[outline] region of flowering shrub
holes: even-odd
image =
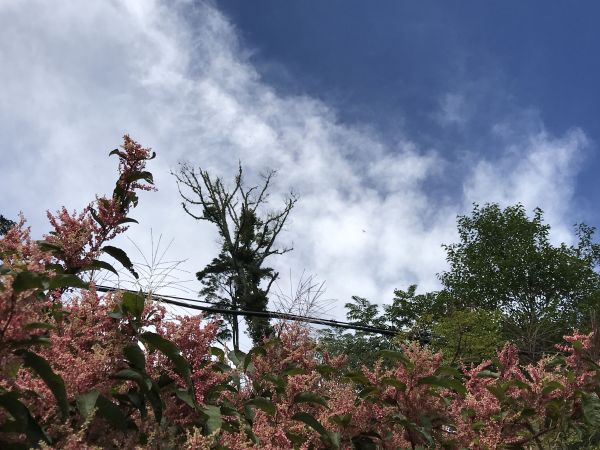
[[[195,316],[167,320],[164,308],[143,295],[130,292],[101,294],[82,278],[89,271],[115,268],[100,258],[107,254],[136,274],[125,252],[106,244],[135,221],[127,216],[137,204],[137,190],[152,190],[152,176],[144,166],[153,155],[126,135],[121,149],[111,152],[119,157],[119,175],[111,198],[99,197],[79,214],[63,209],[47,216],[53,229],[42,241],[33,241],[23,218],[0,241],[0,448],[15,449],[34,447],[76,449],[108,448],[271,449],[525,448],[533,444],[541,448],[568,438],[594,439],[594,429],[600,425],[600,368],[590,355],[591,335],[573,334],[556,350],[561,353],[525,366],[519,363],[518,349],[509,344],[499,351],[496,359],[458,368],[445,366],[443,356],[415,343],[404,345],[399,352],[383,350],[376,364],[350,373],[344,370],[344,356],[333,358],[319,348],[307,329],[299,325],[280,328],[279,335],[246,353],[213,347],[220,324]]]

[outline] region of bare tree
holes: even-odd
[[[177,179],[179,191],[183,200],[182,205],[187,214],[198,220],[204,220],[214,224],[218,230],[221,248],[219,255],[202,270],[195,274],[204,286],[200,293],[215,304],[235,310],[243,309],[247,310],[266,311],[269,291],[279,274],[271,268],[264,267],[265,260],[270,256],[283,254],[291,251],[292,247],[277,247],[276,242],[297,200],[292,192],[285,199],[283,209],[275,211],[266,210],[271,182],[276,172],[271,171],[264,175],[261,186],[245,187],[243,180],[243,173],[241,163],[232,188],[226,187],[221,178],[212,178],[208,172],[183,163],[175,174]],[[247,317],[248,332],[254,342],[258,343],[272,332],[269,320],[263,317]],[[232,330],[223,329],[221,337],[231,337],[234,349],[239,349],[239,330],[238,315],[233,314],[225,316]]]

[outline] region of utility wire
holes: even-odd
[[[304,316],[293,314],[274,311],[258,311],[239,309],[234,309],[211,306],[204,306],[197,304],[200,303],[212,305],[210,302],[182,297],[167,295],[151,295],[157,301],[168,304],[206,312],[225,314],[250,317],[262,317],[304,322],[315,324],[324,325],[336,328],[349,329],[377,334],[392,336],[396,335],[398,331],[394,329],[388,329],[328,319],[321,319],[316,317]],[[121,291],[125,292],[138,293],[137,291],[97,285],[96,289],[101,292],[112,292]]]

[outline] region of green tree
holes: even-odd
[[[379,351],[387,349],[398,349],[394,337],[362,331],[349,332],[338,329],[325,329],[319,331],[318,340],[322,350],[326,351],[333,356],[346,355],[345,367],[354,372],[364,365],[371,367],[377,360]],[[384,329],[390,329],[392,325],[388,320],[389,316],[380,313],[379,305],[371,303],[365,298],[353,296],[351,302],[345,304],[347,320],[357,325],[377,327]]]
[[[444,245],[450,269],[440,275],[450,310],[499,311],[502,315],[501,319],[504,336],[518,345],[529,359],[536,359],[546,352],[553,351],[555,344],[561,341],[562,336],[574,328],[587,328],[591,314],[599,298],[600,278],[597,269],[600,258],[600,246],[593,242],[594,229],[582,224],[575,229],[579,241],[574,247],[563,244],[556,246],[551,244],[549,238],[550,226],[544,223],[542,209],[535,208],[533,218],[529,218],[523,206],[519,204],[502,209],[498,204],[487,204],[482,207],[475,205],[472,214],[458,217],[459,243]]]
[[[0,236],[5,235],[11,227],[15,225],[15,222],[11,220],[6,218],[2,215],[0,213]]]
[[[231,310],[241,309],[262,312],[266,311],[270,289],[279,274],[273,269],[265,266],[266,259],[273,255],[280,255],[292,250],[288,247],[277,247],[276,242],[297,200],[292,193],[286,197],[283,208],[277,211],[266,210],[270,186],[275,172],[271,171],[263,177],[263,185],[247,188],[244,184],[241,164],[232,188],[228,188],[220,178],[214,178],[206,171],[182,164],[176,176],[184,210],[195,219],[208,221],[217,227],[220,239],[221,250],[218,256],[196,275],[204,286],[200,293],[213,303]],[[254,343],[259,343],[272,332],[268,317],[246,317],[248,332]],[[231,338],[235,349],[239,349],[239,324],[237,314],[224,314],[232,329],[223,328],[221,338]]]

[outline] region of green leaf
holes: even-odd
[[[205,405],[201,410],[207,417],[205,425],[206,433],[211,434],[216,431],[220,429],[222,425],[222,418],[219,406],[213,405]]]
[[[252,405],[268,414],[268,415],[273,416],[276,412],[276,408],[273,402],[263,397],[256,397],[244,403],[248,405]]]
[[[112,246],[105,246],[101,248],[101,250],[114,258],[118,261],[138,280],[139,276],[135,270],[131,261],[127,255],[126,252],[119,248]]]
[[[24,330],[40,329],[51,330],[55,328],[55,326],[51,324],[42,322],[33,322],[25,325],[23,327]]]
[[[152,173],[151,173],[147,171],[140,171],[138,172],[134,172],[132,173],[128,176],[126,181],[131,183],[132,182],[140,180],[143,180],[150,184],[154,184],[153,177]]]
[[[123,352],[125,357],[131,366],[139,370],[144,371],[146,363],[145,360],[145,354],[137,343],[133,343],[124,347]]]
[[[140,335],[140,340],[151,348],[157,349],[170,359],[173,364],[175,371],[186,381],[188,388],[192,389],[191,375],[191,371],[188,363],[182,355],[176,345],[167,339],[153,332],[145,332]]]
[[[299,434],[290,432],[286,432],[285,434],[287,438],[291,441],[294,446],[295,449],[301,447],[307,439],[307,438]]]
[[[99,391],[93,389],[92,391],[82,394],[77,397],[76,402],[78,409],[80,413],[84,418],[88,418],[95,408],[97,399],[99,395]]]
[[[413,368],[414,364],[405,356],[403,352],[385,349],[378,352],[376,357],[380,358],[394,360],[398,361],[405,367],[409,369]]]
[[[141,317],[144,310],[145,296],[141,293],[137,293],[126,291],[122,295],[121,303],[124,311],[129,312],[133,315],[139,320]]]
[[[279,393],[283,393],[287,384],[285,378],[269,373],[268,373],[263,376],[263,379],[270,382],[274,385],[277,392]]]
[[[555,380],[552,380],[551,382],[545,383],[541,393],[542,393],[542,395],[550,394],[552,392],[557,389],[564,389],[564,386],[559,382]]]
[[[479,372],[476,377],[479,378],[499,378],[499,373],[490,371],[488,370],[483,370]]]
[[[355,383],[367,386],[367,385],[371,385],[371,383],[362,372],[346,372],[348,373],[344,374],[344,378],[345,378]]]
[[[89,210],[92,217],[100,226],[105,227],[105,225],[103,221],[100,218],[97,213],[94,209],[90,207]]]
[[[223,362],[225,358],[225,352],[220,348],[216,347],[212,346],[214,347],[210,347],[210,354],[217,357],[219,361]]]
[[[125,153],[122,152],[117,149],[113,149],[109,154],[109,156],[115,155],[115,154],[121,157],[122,158],[126,158],[126,157]]]
[[[95,404],[97,408],[97,414],[107,420],[111,424],[117,428],[122,431],[126,431],[128,427],[129,422],[124,414],[118,406],[103,395],[98,395],[97,399]]]
[[[117,270],[110,264],[104,261],[98,260],[94,260],[82,269],[82,271],[97,270],[103,270],[101,269],[107,270],[113,273],[118,276],[119,276],[119,274]]]
[[[36,242],[36,243],[38,247],[41,251],[53,254],[59,254],[63,252],[62,247],[56,244],[53,244],[43,240],[41,240]]]
[[[311,392],[302,392],[294,396],[293,403],[309,403],[318,404],[323,406],[328,409],[330,409],[327,402],[326,398],[323,397],[315,393]]]
[[[290,367],[282,371],[282,375],[285,376],[291,376],[305,374],[307,373],[306,370],[300,367]]]
[[[189,406],[192,408],[195,408],[194,398],[193,398],[191,393],[187,390],[180,389],[176,389],[174,392],[179,399],[183,401]]]
[[[33,417],[28,409],[18,398],[17,394],[14,392],[7,392],[0,395],[0,407],[3,407],[16,421],[20,430],[26,435],[28,442],[32,447],[36,447],[41,440],[50,445],[50,440],[38,423]]]
[[[152,386],[152,382],[150,378],[142,373],[134,369],[123,369],[118,372],[112,375],[111,378],[126,380],[135,381],[140,387],[145,393],[150,390]]]
[[[364,435],[360,435],[352,438],[353,450],[377,450],[377,446],[372,437]]]
[[[236,349],[229,352],[228,355],[229,360],[232,361],[236,368],[241,368],[244,362],[246,355],[245,353],[241,351]]]
[[[328,365],[324,364],[321,364],[316,366],[315,370],[325,378],[328,379],[332,374],[336,372],[336,369]]]
[[[156,383],[152,382],[152,386],[149,392],[146,393],[152,407],[155,417],[157,423],[161,422],[163,410],[163,403],[161,398],[159,389]]]
[[[418,385],[428,385],[440,387],[452,390],[462,395],[466,395],[467,391],[464,385],[460,381],[456,379],[439,376],[432,376],[424,377],[418,380]]]
[[[67,287],[71,287],[85,289],[89,289],[89,283],[87,283],[82,280],[77,276],[72,274],[57,274],[50,280],[49,289],[55,289]]]
[[[490,392],[501,402],[506,398],[506,393],[508,386],[498,385],[488,385],[487,384],[486,389]]]
[[[341,441],[341,437],[339,433],[331,431],[327,431],[327,432],[323,437],[322,435],[322,440],[331,448],[335,449],[339,449],[340,447]]]
[[[61,418],[64,422],[68,416],[69,412],[69,406],[65,386],[62,377],[54,372],[48,362],[42,357],[31,351],[21,349],[14,352],[23,359],[23,364],[33,370],[42,379],[53,394],[57,402],[61,414]]]
[[[399,390],[400,391],[404,392],[406,389],[406,384],[399,380],[395,378],[387,377],[385,377],[381,379],[382,384],[392,386]]]
[[[327,435],[327,430],[323,426],[312,414],[305,412],[298,412],[292,416],[292,420],[296,420],[304,423],[316,431],[322,436]]]
[[[352,419],[352,414],[346,414],[342,415],[334,414],[328,418],[329,421],[341,427],[347,427],[350,423]]]
[[[255,346],[249,351],[247,355],[244,356],[243,363],[243,370],[246,371],[251,363],[252,361],[252,356],[258,354],[262,355],[266,355],[266,351],[264,347],[260,346]]]
[[[15,292],[18,292],[33,289],[38,289],[43,290],[48,289],[49,285],[48,278],[43,274],[27,271],[23,271],[18,273],[15,277],[13,281],[12,287]]]
[[[594,394],[582,393],[582,410],[586,423],[593,427],[596,427],[600,426],[600,399]]]
[[[126,218],[122,219],[116,224],[121,225],[127,223],[134,223],[138,224],[140,223],[136,220],[132,218]]]

